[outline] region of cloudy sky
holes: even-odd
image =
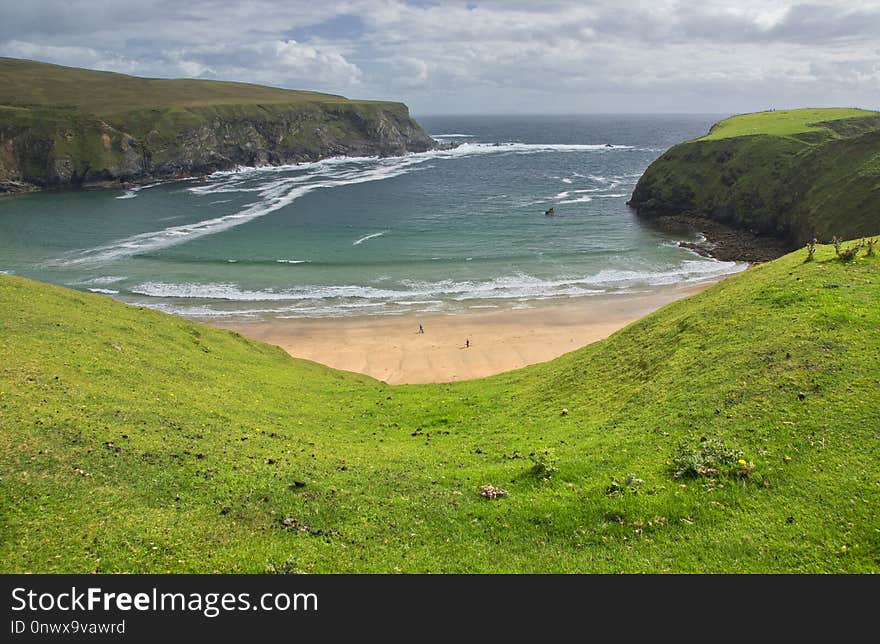
[[[451,113],[736,112],[802,106],[859,106],[880,109],[880,0],[794,2],[782,0],[619,1],[425,0],[31,0],[0,3],[0,54],[145,76],[226,79],[332,92],[359,98],[386,98],[406,101],[416,115]]]

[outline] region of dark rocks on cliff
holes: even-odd
[[[203,175],[240,166],[278,165],[312,161],[334,156],[393,156],[429,150],[438,146],[399,104],[331,104],[312,103],[299,105],[227,106],[181,111],[154,110],[120,116],[114,123],[82,115],[59,124],[50,119],[23,127],[0,127],[0,194],[41,188],[60,189],[107,187]]]
[[[18,181],[0,181],[0,194],[18,194],[36,191],[39,187],[32,184]]]

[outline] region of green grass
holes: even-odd
[[[100,116],[104,116],[133,111],[163,108],[193,108],[220,105],[292,104],[313,102],[328,103],[347,103],[352,101],[341,96],[314,92],[276,88],[244,83],[187,79],[152,79],[62,66],[33,61],[0,57],[0,105],[34,108],[57,107],[61,106]]]
[[[236,335],[102,297],[0,275],[0,569],[4,572],[263,572],[267,570],[317,572],[880,572],[880,308],[880,260],[875,256],[841,264],[829,247],[820,247],[813,262],[804,263],[805,250],[748,270],[690,298],[674,303],[602,341],[547,363],[482,380],[445,385],[395,386],[290,358],[280,350]],[[747,481],[728,473],[717,479],[676,479],[671,472],[679,444],[712,445],[719,440],[756,466]],[[533,475],[530,452],[554,451],[558,470],[547,481]],[[503,487],[509,496],[491,501],[478,495],[483,483]]]
[[[714,125],[708,134],[698,140],[704,141],[726,139],[736,137],[762,135],[781,137],[788,137],[811,132],[823,132],[834,133],[824,124],[832,121],[873,116],[878,116],[878,112],[854,108],[823,108],[821,109],[804,109],[772,111],[738,115],[723,120]]]

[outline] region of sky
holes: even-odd
[[[401,100],[416,114],[597,113],[729,113],[798,107],[849,106],[880,109],[880,0],[794,2],[781,0],[619,1],[427,0],[52,0],[0,1],[0,55],[154,77],[188,77],[240,81],[336,93],[355,98]]]

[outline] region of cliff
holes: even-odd
[[[766,112],[732,117],[716,124],[705,137],[674,146],[651,164],[637,184],[629,204],[645,219],[695,215],[739,229],[778,239],[792,248],[815,237],[827,242],[834,236],[850,238],[880,233],[880,113],[851,109],[808,109]]]
[[[199,175],[240,165],[273,165],[309,161],[336,155],[396,155],[430,149],[436,145],[400,103],[350,100],[340,96],[218,81],[147,79],[0,57],[0,193],[47,188],[98,187]]]

